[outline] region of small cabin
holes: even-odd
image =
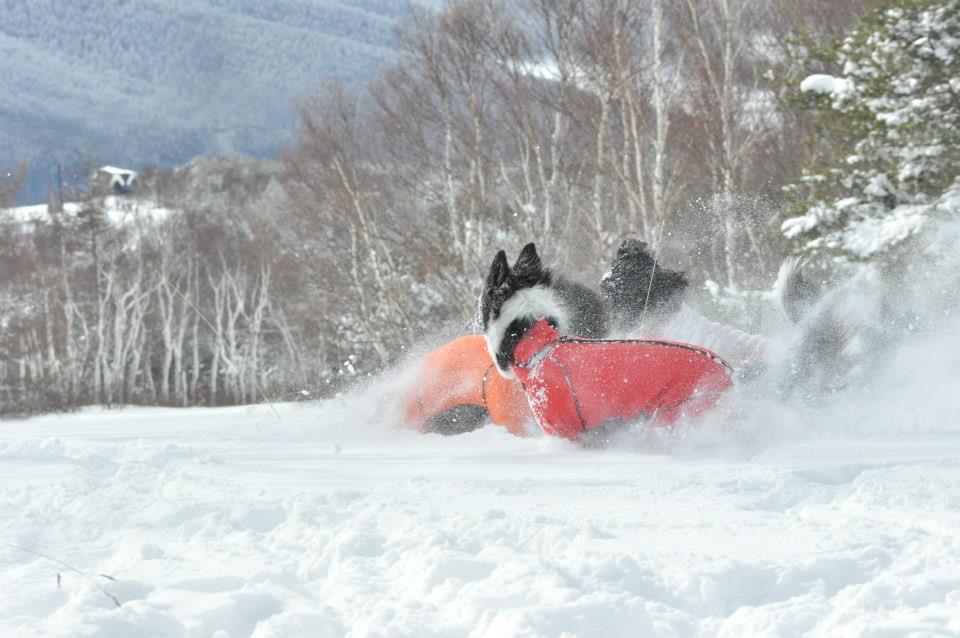
[[[137,177],[137,172],[112,166],[103,166],[97,170],[92,179],[92,185],[95,192],[103,194],[128,194],[133,191]]]

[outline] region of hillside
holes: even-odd
[[[391,54],[393,25],[406,11],[403,0],[362,0],[355,2],[284,0],[265,4],[250,0],[97,0],[90,3],[0,0],[0,167],[24,158],[36,159],[24,200],[35,201],[52,174],[49,168],[58,156],[66,163],[75,162],[77,151],[96,162],[111,162],[137,166],[178,162],[200,153],[239,151],[270,156],[291,134],[292,102],[309,95],[326,79],[337,75],[352,83],[366,83]]]

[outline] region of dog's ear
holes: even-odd
[[[504,251],[500,250],[496,255],[492,263],[485,282],[480,301],[480,320],[485,330],[489,322],[493,304],[493,296],[498,287],[502,284],[509,274],[510,270],[506,255]]]
[[[510,270],[506,255],[504,250],[499,250],[492,263],[488,274],[486,283],[488,288],[494,288],[500,285],[506,278]]]
[[[531,242],[524,246],[519,255],[511,271],[511,274],[520,287],[536,285],[543,273],[543,267],[542,262],[538,254],[534,243]]]

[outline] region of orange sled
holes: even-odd
[[[408,425],[420,431],[444,434],[458,434],[479,428],[488,420],[518,436],[526,435],[525,423],[532,421],[532,414],[522,387],[518,382],[506,379],[498,373],[488,351],[484,337],[480,335],[468,335],[457,339],[431,352],[421,364],[412,387],[408,389],[404,401],[405,418]]]

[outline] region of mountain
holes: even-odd
[[[26,158],[32,161],[31,181],[21,199],[36,200],[52,180],[54,162],[74,164],[80,156],[88,162],[128,165],[134,168],[180,162],[196,154],[240,152],[269,157],[291,136],[294,120],[293,101],[309,96],[335,75],[354,85],[368,82],[393,52],[392,26],[407,13],[406,0],[273,0],[268,4],[257,0],[0,0],[0,168]]]

